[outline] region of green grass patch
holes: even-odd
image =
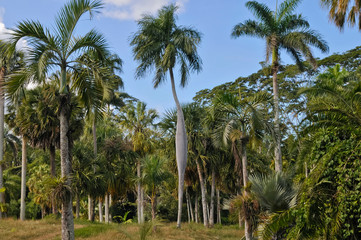
[[[75,237],[78,238],[87,238],[93,236],[100,235],[98,234],[106,232],[111,229],[112,229],[112,227],[108,225],[102,224],[93,224],[77,229],[75,229]]]

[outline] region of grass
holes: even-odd
[[[153,226],[149,224],[139,225],[134,223],[128,224],[110,224],[92,223],[83,220],[79,221],[75,220],[75,235],[76,239],[84,239],[103,240],[112,239],[135,240],[191,240],[231,240],[240,239],[243,234],[241,230],[234,226],[216,226],[211,229],[207,229],[201,224],[189,223],[184,223],[181,229],[177,229],[175,223],[160,223],[156,224],[156,230],[152,232]],[[0,220],[0,232],[2,240],[18,239],[21,240],[55,240],[60,239],[61,227],[60,219],[51,218],[51,219],[22,221],[11,219],[6,219]]]

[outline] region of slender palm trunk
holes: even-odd
[[[192,204],[189,192],[187,190],[186,194],[187,202],[189,202],[190,214],[191,221],[194,222],[194,217]]]
[[[61,168],[61,177],[65,179],[65,184],[71,188],[71,176],[72,168],[69,153],[69,141],[68,137],[69,131],[69,118],[70,114],[68,109],[70,100],[70,96],[67,92],[66,87],[66,69],[62,67],[62,80],[60,94],[61,94],[60,117],[60,146]],[[72,195],[70,191],[65,191],[65,197],[62,203],[62,240],[74,240],[74,227],[72,205]]]
[[[138,214],[138,223],[141,224],[144,222],[144,218],[143,197],[143,193],[142,186],[140,181],[138,181],[137,186],[137,204],[138,210],[137,208]],[[141,164],[140,159],[138,159],[137,164],[137,176],[139,180],[141,176]]]
[[[111,207],[112,203],[112,196],[113,195],[109,194],[109,207]],[[109,211],[109,221],[111,224],[112,220],[112,215]]]
[[[88,220],[91,221],[92,217],[91,217],[92,215],[93,203],[92,199],[90,195],[88,195]]]
[[[177,110],[177,114],[176,137],[176,158],[178,170],[178,211],[177,224],[177,228],[181,228],[181,220],[183,201],[184,181],[184,177],[187,161],[187,136],[186,132],[183,112],[176,93],[173,71],[172,67],[169,70],[172,89],[173,97],[176,104]]]
[[[278,53],[278,49],[276,46],[273,50],[272,57],[272,65],[273,83],[273,87],[274,109],[274,121],[275,143],[275,171],[277,172],[281,172],[282,170],[282,162],[281,143],[280,122],[279,98],[279,90],[277,78],[278,71],[279,67],[279,63],[278,59],[279,57]]]
[[[241,142],[241,152],[240,154],[242,158],[242,173],[243,177],[244,193],[246,195],[248,195],[247,189],[248,179],[247,163],[247,159],[246,142]],[[245,226],[245,239],[247,240],[251,240],[252,238],[252,233],[250,219],[251,216],[248,216],[248,215],[246,210],[244,218]]]
[[[27,154],[26,141],[26,137],[23,136],[22,139],[22,160],[21,179],[21,197],[20,216],[20,220],[24,221],[25,219],[25,211],[26,203],[25,205],[26,189],[26,176]]]
[[[3,147],[4,145],[4,90],[4,86],[5,70],[6,70],[4,66],[0,68],[0,189],[4,187],[3,174],[3,164],[2,166],[3,161],[3,157],[4,151]],[[4,192],[0,192],[0,204],[5,204],[5,197]],[[0,209],[0,220],[3,216],[3,214]]]
[[[208,227],[208,220],[207,216],[208,216],[207,210],[206,193],[204,181],[203,172],[201,168],[201,163],[200,165],[199,159],[196,159],[197,170],[198,172],[200,182],[201,194],[201,198],[203,213],[203,222],[205,227]]]
[[[154,191],[152,194],[151,202],[152,220],[153,222],[156,218],[156,214],[157,202],[157,197]]]
[[[216,190],[217,194],[217,224],[222,224],[221,219],[221,211],[220,196],[220,190],[218,189]]]
[[[198,192],[196,192],[195,201],[195,222],[198,223],[199,216],[198,209]]]
[[[210,227],[213,227],[214,225],[214,204],[215,188],[215,171],[216,170],[212,169],[212,175],[211,192],[210,209],[210,216],[209,221]]]
[[[56,174],[55,157],[56,151],[55,146],[51,144],[49,148],[50,156],[50,160],[51,176],[52,178],[56,178]],[[52,208],[52,213],[55,214],[57,213],[57,209],[56,200],[54,196],[51,196]]]
[[[79,195],[80,194],[76,193],[76,218],[79,219],[80,215],[79,213],[80,209],[80,202]]]
[[[186,189],[186,199],[187,209],[188,223],[192,222],[191,221],[190,210],[190,207],[191,209],[190,204],[188,190],[187,186]]]
[[[109,202],[108,193],[106,193],[105,196],[105,222],[108,223],[109,223]]]
[[[99,210],[99,222],[103,222],[103,213],[102,209],[103,205],[102,200],[99,198],[98,206]]]

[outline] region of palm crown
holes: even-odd
[[[146,14],[142,19],[138,21],[139,29],[134,35],[131,42],[135,59],[141,62],[137,69],[136,75],[139,77],[143,77],[150,68],[155,67],[156,71],[156,74],[153,81],[155,87],[156,87],[165,80],[165,75],[168,70],[173,69],[178,61],[180,65],[181,81],[181,86],[186,86],[189,71],[195,71],[199,72],[201,69],[201,61],[197,53],[197,46],[199,45],[201,38],[200,33],[191,28],[180,27],[176,25],[176,18],[174,14],[178,7],[171,5],[162,8],[159,12],[156,18]]]
[[[327,52],[328,48],[326,42],[322,40],[319,34],[309,28],[310,26],[307,20],[300,15],[292,14],[292,13],[297,6],[300,0],[287,0],[282,3],[276,12],[271,11],[265,4],[262,4],[255,1],[250,1],[246,3],[246,7],[250,10],[259,21],[253,20],[248,20],[235,26],[232,33],[233,38],[245,35],[266,39],[267,48],[266,55],[266,60],[268,61],[272,53],[278,55],[280,49],[284,49],[289,52],[299,66],[301,66],[301,57],[302,55],[315,66],[316,62],[311,51],[310,46],[314,46],[318,48],[323,52]]]

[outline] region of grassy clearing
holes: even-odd
[[[202,224],[183,224],[181,229],[177,229],[175,223],[157,223],[155,232],[150,224],[140,226],[134,223],[130,224],[109,224],[91,223],[87,221],[75,221],[75,235],[76,239],[90,239],[105,240],[112,239],[135,240],[191,240],[239,240],[243,233],[235,226],[216,226],[212,229],[205,229]],[[60,219],[50,219],[40,220],[34,221],[30,220],[23,222],[18,220],[10,219],[1,220],[0,227],[0,235],[2,240],[11,240],[16,239],[23,240],[55,240],[60,239],[60,234],[61,230]]]

